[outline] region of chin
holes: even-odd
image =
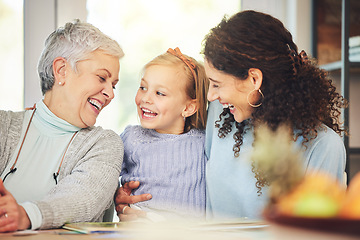
[[[247,119],[248,118],[246,118],[243,116],[235,116],[234,114],[234,118],[236,122],[240,123]]]
[[[79,127],[84,128],[91,127],[95,125],[96,121],[95,119],[95,121],[91,121],[85,122],[84,121],[83,126],[79,126]]]

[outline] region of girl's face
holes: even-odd
[[[173,134],[179,134],[183,133],[185,124],[183,114],[187,105],[191,100],[186,94],[186,79],[185,74],[181,72],[181,69],[170,66],[156,65],[152,65],[146,69],[135,98],[139,117],[142,127],[155,130],[160,133]]]
[[[77,71],[73,70],[68,63],[64,60],[64,66],[58,71],[65,76],[56,82],[53,88],[49,93],[52,97],[45,96],[44,102],[54,114],[66,121],[78,127],[83,128],[94,125],[97,117],[103,108],[109,104],[114,97],[114,88],[118,81],[119,67],[119,59],[115,57],[106,54],[99,49],[89,54],[88,58],[77,63]],[[58,81],[63,83],[59,85]]]
[[[250,118],[254,108],[250,106],[247,99],[248,94],[253,90],[254,90],[254,86],[251,81],[251,77],[249,75],[248,79],[244,80],[239,79],[232,75],[223,72],[218,70],[209,62],[205,59],[204,65],[206,73],[210,81],[209,89],[208,94],[208,100],[211,101],[218,100],[225,107],[229,107],[230,111],[234,116],[234,117],[237,122],[241,122],[245,120]]]

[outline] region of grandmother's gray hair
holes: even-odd
[[[72,22],[66,23],[64,27],[59,28],[49,35],[45,42],[45,46],[40,57],[38,64],[38,73],[40,78],[42,94],[44,95],[47,91],[51,90],[54,84],[53,61],[58,57],[62,57],[67,60],[72,68],[76,71],[76,63],[86,58],[88,54],[96,50],[100,50],[109,55],[119,58],[119,59],[124,56],[123,51],[117,42],[100,31],[99,29],[88,23],[82,22],[77,19]]]

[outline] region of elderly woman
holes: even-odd
[[[35,104],[34,107],[23,112],[0,111],[0,171],[2,182],[0,179],[0,232],[28,229],[45,229],[61,227],[65,222],[94,221],[101,221],[105,211],[112,203],[122,165],[123,147],[121,139],[115,132],[93,126],[101,110],[109,104],[114,97],[114,88],[118,81],[119,67],[119,60],[124,54],[118,43],[107,36],[90,24],[77,21],[69,23],[53,32],[47,39],[38,66],[38,71],[41,81],[41,86],[44,98]]]
[[[268,200],[267,183],[250,158],[255,138],[254,129],[264,123],[272,129],[276,129],[283,124],[289,125],[293,134],[294,144],[302,151],[304,171],[319,171],[326,172],[342,182],[345,168],[346,152],[340,135],[345,132],[340,123],[341,108],[346,106],[347,102],[336,90],[326,73],[308,59],[304,51],[299,53],[290,33],[279,20],[269,15],[253,11],[242,11],[228,19],[224,18],[218,26],[214,27],[206,37],[204,42],[205,70],[210,81],[208,100],[212,102],[209,107],[206,131],[206,152],[208,159],[206,167],[206,180],[207,190],[206,213],[208,219],[239,218],[244,217],[252,219],[261,218],[262,211]],[[136,218],[139,212],[126,206],[126,204],[149,199],[151,195],[128,196],[129,192],[140,184],[137,182],[129,182],[119,189],[117,196],[117,210],[122,220]]]

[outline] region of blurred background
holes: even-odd
[[[211,28],[217,25],[224,16],[229,16],[241,10],[252,9],[268,13],[280,19],[292,34],[300,50],[304,49],[310,56],[318,57],[320,64],[329,70],[339,90],[347,90],[350,102],[349,115],[350,136],[348,145],[349,153],[350,176],[360,170],[360,125],[358,121],[360,114],[358,103],[360,99],[360,66],[360,0],[347,0],[351,6],[347,13],[350,17],[350,58],[352,62],[348,78],[349,84],[345,89],[342,84],[341,61],[342,0],[185,0],[0,0],[0,109],[18,111],[30,106],[42,98],[36,67],[46,37],[58,27],[76,18],[93,24],[105,33],[119,42],[125,53],[125,57],[120,62],[120,81],[116,88],[115,97],[111,104],[102,111],[96,124],[111,129],[120,134],[127,124],[138,124],[134,98],[139,85],[142,67],[153,58],[171,48],[179,47],[182,52],[202,62],[204,57],[200,54],[202,47],[202,41]]]

